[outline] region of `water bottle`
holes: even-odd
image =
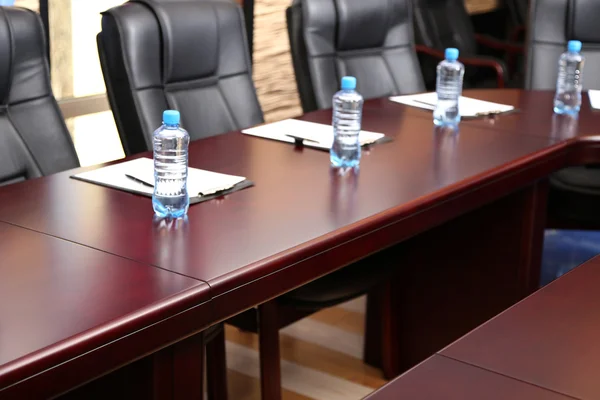
[[[462,91],[464,72],[464,65],[458,61],[459,50],[455,48],[447,48],[445,51],[445,59],[437,65],[437,82],[436,86],[437,96],[437,103],[433,113],[434,117],[434,124],[438,126],[455,126],[460,122],[459,101]]]
[[[354,168],[359,166],[361,154],[361,148],[359,138],[359,134],[361,130],[362,111],[364,100],[362,96],[355,90],[357,83],[356,78],[348,76],[341,79],[341,90],[333,96],[333,132],[334,136],[330,154],[331,165],[336,168]]]
[[[554,101],[554,112],[558,114],[575,114],[579,112],[581,105],[582,99],[581,95],[582,85],[584,58],[580,53],[582,46],[580,41],[573,40],[568,42],[568,51],[562,54],[559,60],[559,71],[557,81],[556,95]]]
[[[159,217],[178,218],[185,215],[189,207],[189,198],[187,190],[188,156],[188,147],[190,139],[188,132],[180,127],[180,112],[173,110],[166,110],[163,114],[163,125],[154,132],[153,137],[154,159],[154,170],[155,180],[153,198],[153,207],[155,212]]]

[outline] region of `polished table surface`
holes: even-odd
[[[190,207],[188,219],[170,227],[153,218],[150,199],[70,179],[73,171],[0,188],[0,220],[18,227],[81,245],[88,249],[144,265],[152,271],[163,270],[196,280],[206,291],[186,306],[191,307],[211,299],[209,309],[197,324],[199,330],[208,322],[217,322],[270,299],[366,256],[407,239],[531,183],[566,165],[584,161],[570,156],[578,144],[573,138],[593,134],[593,121],[600,118],[584,106],[577,129],[553,134],[548,121],[549,93],[526,93],[518,91],[481,91],[468,95],[499,101],[514,102],[523,112],[497,117],[492,125],[489,120],[465,121],[457,133],[434,129],[430,114],[385,100],[366,101],[363,123],[365,129],[382,132],[394,139],[391,143],[376,146],[364,153],[360,173],[342,177],[330,172],[328,153],[251,137],[234,132],[192,143],[190,147],[190,166],[249,177],[256,186],[213,201]],[[331,110],[307,114],[302,119],[330,124]],[[10,364],[17,355],[1,357],[9,343],[0,335],[0,361]],[[49,331],[47,337],[35,339],[45,343],[62,341]],[[34,354],[39,348],[34,345],[21,349],[22,354]],[[13,382],[3,374],[6,364],[0,364],[0,382]],[[49,309],[56,314],[48,317],[58,321],[63,309]],[[106,320],[113,321],[119,310],[117,306]],[[46,333],[41,319],[38,334],[44,337]],[[530,128],[519,119],[535,119]],[[7,270],[17,269],[18,264],[4,264]],[[2,293],[2,303],[14,301]],[[82,328],[73,323],[73,334]],[[110,292],[112,285],[106,284],[103,290]],[[62,340],[70,338],[65,329]]]
[[[572,398],[532,385],[454,360],[439,355],[435,355],[402,376],[387,384],[369,396],[364,400],[483,400],[567,400]]]
[[[600,381],[597,376],[600,369],[600,319],[597,314],[600,309],[600,257],[587,262],[480,327],[439,353],[444,356],[490,371],[579,399],[600,399]]]
[[[503,90],[475,90],[465,91],[464,95],[470,97],[502,104],[513,105],[519,111],[502,115],[495,118],[480,118],[461,121],[461,130],[465,125],[489,128],[512,134],[535,136],[560,141],[565,141],[598,135],[598,120],[600,116],[600,111],[591,110],[589,99],[586,93],[583,94],[581,111],[577,119],[565,115],[561,116],[554,114],[552,106],[553,104],[554,92],[548,91],[527,91],[516,89],[507,89]],[[388,99],[379,99],[366,102],[365,109],[387,113],[397,109],[398,105]],[[431,112],[413,107],[405,107],[407,113],[429,119]]]
[[[597,378],[600,367],[600,320],[597,315],[600,304],[600,257],[596,257],[565,275],[486,323],[370,396],[369,400],[403,399],[509,399],[600,399],[600,383]]]
[[[430,119],[411,116],[403,106],[396,105],[394,112],[365,112],[363,123],[365,129],[382,132],[394,138],[392,142],[374,147],[364,155],[358,177],[339,178],[329,172],[329,153],[309,149],[299,150],[288,144],[250,137],[235,132],[191,143],[189,166],[249,177],[256,183],[255,187],[232,194],[221,200],[190,207],[188,221],[179,235],[161,235],[153,228],[151,199],[70,179],[71,171],[0,190],[0,220],[79,243],[97,249],[183,274],[210,283],[212,296],[216,296],[331,248],[334,243],[347,242],[375,232],[383,225],[395,223],[455,196],[469,192],[494,180],[530,168],[532,164],[550,160],[549,154],[562,151],[553,139],[523,135],[508,135],[479,126],[463,125],[458,135],[435,131]],[[303,118],[315,122],[330,123],[331,111],[319,111]],[[540,177],[555,169],[557,165],[549,165],[539,171]],[[328,272],[327,265],[320,265],[322,275]],[[406,235],[417,233],[417,227]],[[399,239],[389,238],[390,244]]]
[[[510,135],[477,126],[462,126],[459,134],[436,132],[430,119],[411,116],[399,106],[395,113],[365,113],[363,124],[365,129],[382,132],[393,137],[393,141],[374,148],[363,157],[359,176],[340,178],[329,172],[329,153],[310,149],[300,150],[287,144],[247,136],[234,132],[191,143],[190,166],[250,178],[256,183],[255,187],[232,194],[223,199],[189,207],[188,222],[168,235],[159,233],[153,225],[151,199],[71,179],[72,171],[4,188],[0,192],[0,220],[75,242],[113,254],[182,274],[209,283],[212,297],[228,294],[217,307],[218,319],[223,319],[350,263],[356,259],[414,235],[443,221],[442,217],[427,219],[427,215],[450,198],[469,194],[495,180],[507,180],[501,190],[508,192],[531,180],[530,176],[518,173],[538,163],[536,176],[545,176],[560,166],[548,155],[562,150],[550,138]],[[452,206],[445,218],[473,209],[477,206],[466,200]],[[305,119],[326,124],[331,118],[331,110],[309,114]],[[416,214],[421,222],[413,224],[399,223]],[[297,263],[304,263],[293,270],[286,268]],[[241,293],[234,297],[232,291]]]
[[[209,300],[209,288],[205,283],[60,239],[0,222],[0,389],[79,356],[76,365],[85,366],[85,370],[71,371],[74,382],[102,366],[96,359],[89,361],[96,353],[108,353],[115,362],[129,350],[143,351],[145,336],[153,334],[160,325],[173,329],[172,324],[178,322],[165,320]],[[32,385],[24,398],[35,398],[39,396]],[[154,325],[148,332],[142,331]],[[54,373],[61,374],[60,367]]]

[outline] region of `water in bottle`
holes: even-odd
[[[445,59],[437,65],[437,83],[436,87],[437,95],[437,103],[433,113],[434,117],[434,124],[438,126],[455,126],[460,122],[459,101],[462,91],[464,72],[464,65],[458,61],[459,50],[455,48],[448,48],[445,52]]]
[[[359,134],[361,130],[362,111],[364,100],[362,96],[356,91],[357,82],[355,77],[342,77],[341,86],[342,90],[336,93],[333,98],[333,130],[334,138],[330,154],[331,166],[338,168],[354,168],[359,166],[361,154],[361,148],[359,138]]]
[[[154,132],[153,136],[154,158],[154,168],[155,180],[153,198],[153,207],[156,214],[161,217],[172,218],[178,218],[186,214],[189,206],[189,198],[187,190],[188,155],[188,147],[190,139],[188,132],[180,127],[180,112],[173,110],[166,110],[163,114],[163,125]]]
[[[579,112],[581,105],[582,76],[584,63],[584,58],[580,53],[582,45],[580,41],[573,40],[568,42],[568,51],[562,54],[559,60],[559,71],[557,81],[556,95],[554,101],[554,111],[558,114],[575,114]]]

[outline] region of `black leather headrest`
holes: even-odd
[[[597,18],[600,16],[600,1],[596,0],[569,0],[569,16],[567,20],[567,31],[569,40],[578,40],[585,43],[600,43],[600,26]]]
[[[338,14],[337,41],[337,46],[338,50],[355,50],[369,48],[379,47],[384,44],[388,30],[388,23],[392,17],[388,0],[335,0]]]
[[[46,51],[42,25],[38,15],[32,11],[14,7],[0,7],[0,105],[4,106],[50,95],[51,91],[47,77]]]
[[[210,2],[202,2],[186,0],[159,1],[155,0],[132,0],[147,5],[154,13],[160,25],[163,49],[163,80],[165,84],[204,78],[215,74],[217,70],[219,53],[218,46],[218,20],[214,5]]]

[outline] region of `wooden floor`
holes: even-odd
[[[361,298],[340,306],[324,310],[284,329],[280,332],[283,396],[284,400],[346,400],[361,399],[385,383],[380,370],[365,365],[362,361],[365,299]],[[260,394],[257,335],[241,331],[231,326],[226,326],[229,399],[248,400],[260,399]]]

